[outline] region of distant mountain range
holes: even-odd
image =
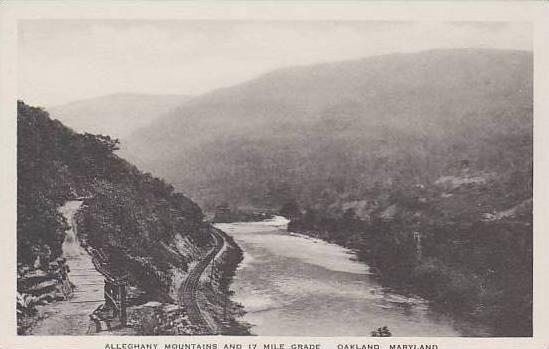
[[[422,295],[454,313],[475,318],[493,329],[494,336],[531,336],[532,330],[533,62],[532,52],[484,49],[450,49],[371,57],[358,60],[279,69],[247,82],[185,100],[160,102],[149,109],[139,106],[139,96],[124,102],[88,101],[71,111],[53,108],[53,117],[75,119],[91,123],[78,125],[90,133],[96,127],[122,140],[120,155],[157,176],[163,177],[207,211],[279,210],[291,219],[289,229],[350,247],[357,252],[357,257],[379,270],[384,284]],[[91,152],[94,168],[104,169]],[[65,168],[55,168],[59,176],[65,176]],[[105,192],[111,193],[106,183],[99,182]],[[99,145],[113,140],[99,137]],[[139,189],[131,189],[138,199]],[[134,128],[138,117],[143,123]],[[103,176],[118,174],[109,170]],[[162,191],[169,189],[160,181]],[[125,183],[127,175],[117,179]]]
[[[150,122],[164,114],[172,112],[192,97],[185,95],[160,95],[120,93],[77,101],[62,105],[47,108],[51,115],[76,131],[109,135],[116,138],[123,138],[139,128],[147,126]]]
[[[380,56],[351,61],[279,69],[242,84],[217,90],[195,98],[132,134],[123,144],[125,156],[142,167],[169,180],[208,209],[225,200],[238,206],[277,207],[290,197],[305,202],[318,204],[322,197],[329,202],[342,195],[361,197],[374,186],[393,186],[397,183],[428,182],[448,173],[461,160],[466,160],[474,170],[494,170],[521,156],[519,143],[532,141],[532,53],[519,51],[479,49],[452,49]]]

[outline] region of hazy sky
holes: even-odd
[[[532,50],[532,26],[525,23],[443,22],[345,22],[309,21],[305,22],[261,21],[191,21],[79,20],[25,20],[19,22],[19,96],[32,105],[49,106],[117,92],[131,92],[161,94],[185,94],[196,95],[221,87],[233,85],[279,67],[350,59],[395,52],[410,52],[434,48],[498,48]]]

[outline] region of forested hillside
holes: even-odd
[[[384,282],[393,287],[423,295],[451,313],[476,319],[494,328],[495,335],[531,335],[532,269],[532,130],[532,53],[519,51],[465,50],[439,50],[374,57],[361,60],[282,69],[237,86],[216,91],[194,99],[177,111],[133,135],[128,145],[138,163],[170,180],[209,210],[239,208],[278,209],[291,219],[290,229],[316,236],[351,247],[378,272]]]
[[[189,271],[189,265],[202,259],[213,245],[210,225],[204,221],[201,209],[193,202],[162,180],[140,171],[117,155],[118,141],[107,136],[76,133],[56,120],[52,120],[47,112],[40,108],[31,107],[20,101],[18,105],[18,162],[17,233],[18,289],[21,300],[18,306],[22,314],[33,315],[33,304],[44,304],[59,299],[54,290],[39,297],[29,297],[40,289],[56,285],[58,276],[50,272],[60,259],[67,223],[58,210],[68,200],[83,200],[83,206],[77,213],[78,237],[84,245],[104,254],[109,272],[119,276],[128,274],[130,285],[146,295],[141,301],[154,301],[166,303],[178,303],[178,289]],[[186,319],[181,314],[174,323],[163,324],[168,327],[161,330],[154,327],[154,334],[189,334],[189,327],[175,328]],[[230,273],[241,253],[234,244],[227,248],[227,258],[237,259],[226,271]],[[219,298],[218,290],[210,290],[214,298]],[[152,328],[139,334],[151,334]],[[221,283],[228,285],[230,278]],[[223,264],[221,276],[226,268]],[[139,326],[150,326],[143,322]],[[225,321],[232,326],[236,324]]]
[[[91,213],[84,216],[82,230],[92,245],[101,247],[113,258],[123,258],[123,266],[131,266],[148,274],[166,287],[168,286],[163,277],[172,264],[186,263],[185,258],[193,258],[192,251],[175,263],[169,259],[165,244],[172,244],[176,236],[187,239],[197,246],[207,244],[210,238],[199,207],[181,194],[175,193],[171,186],[158,179],[142,172],[116,155],[117,141],[107,136],[75,133],[57,121],[51,120],[44,110],[27,106],[20,101],[18,109],[18,260],[25,264],[32,264],[39,255],[46,262],[60,255],[65,225],[56,209],[66,201],[81,196],[86,197],[84,210]]]
[[[306,205],[363,199],[373,190],[392,190],[403,185],[424,184],[459,170],[461,161],[468,161],[471,171],[506,172],[510,168],[525,169],[517,164],[525,159],[520,147],[528,147],[532,126],[532,56],[528,52],[496,50],[434,50],[413,54],[397,54],[354,61],[281,69],[240,85],[220,90],[195,98],[173,113],[162,118],[131,136],[125,147],[136,164],[168,180],[210,211],[223,201],[237,206],[268,207],[277,208],[289,199],[295,199]]]

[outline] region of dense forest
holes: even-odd
[[[280,69],[239,85],[221,89],[192,99],[173,112],[158,119],[123,142],[121,153],[139,166],[169,181],[210,212],[224,202],[236,207],[278,208],[288,200],[295,199],[306,205],[316,204],[320,201],[334,202],[335,198],[348,201],[366,197],[373,190],[390,190],[399,182],[405,184],[427,183],[458,169],[462,160],[468,161],[472,170],[504,171],[522,157],[521,149],[532,127],[532,53],[519,51],[465,50],[438,50],[364,58],[360,60]]]
[[[335,242],[355,250],[359,258],[367,262],[386,286],[426,297],[441,309],[490,327],[494,336],[530,336],[532,329],[533,65],[531,52],[504,50],[458,49],[370,57],[360,60],[281,69],[236,86],[220,89],[190,100],[128,137],[121,145],[107,136],[79,135],[48,118],[46,112],[20,104],[19,137],[34,140],[19,144],[19,262],[32,263],[39,255],[47,259],[58,255],[65,224],[55,209],[68,198],[86,197],[80,220],[88,243],[103,247],[114,261],[141,278],[163,285],[160,293],[167,298],[172,265],[184,264],[211,241],[199,207],[158,178],[143,173],[117,156],[116,151],[150,172],[162,177],[201,205],[218,222],[259,219],[277,211],[290,219],[289,229]],[[173,248],[174,241],[182,239],[187,252],[180,256]]]
[[[435,302],[441,309],[479,322],[497,336],[530,336],[532,332],[532,202],[531,193],[517,190],[522,184],[512,179],[506,183],[496,179],[467,183],[467,177],[456,179],[460,185],[445,187],[435,184],[405,187],[385,197],[369,196],[368,200],[357,201],[341,205],[333,204],[323,209],[319,207],[300,209],[296,202],[288,202],[280,212],[291,219],[288,230],[307,234],[346,246],[356,251],[358,258],[367,262],[385,285],[404,291],[421,295]]]
[[[188,258],[192,259],[192,250],[187,257],[177,253],[169,247],[177,235],[188,240],[198,248],[210,242],[208,227],[203,221],[203,216],[199,207],[183,195],[174,192],[173,187],[156,178],[142,172],[116,155],[118,141],[107,136],[75,133],[57,121],[51,120],[46,112],[18,102],[18,261],[23,264],[31,264],[40,256],[43,265],[60,256],[66,223],[57,210],[65,201],[79,197],[86,198],[80,231],[88,243],[103,250],[116,265],[124,269],[130,269],[137,273],[145,273],[149,277],[135,277],[138,282],[150,282],[149,288],[157,290],[157,285],[162,285],[165,292],[169,289],[170,279],[166,274],[172,266],[185,266]]]
[[[117,155],[118,141],[107,136],[77,133],[50,117],[46,110],[29,106],[19,100],[18,105],[18,186],[17,209],[18,313],[29,317],[17,316],[21,334],[30,325],[36,304],[43,305],[59,298],[55,290],[59,276],[51,270],[61,260],[62,246],[68,225],[58,209],[68,200],[80,200],[84,202],[77,214],[78,236],[82,244],[102,253],[110,273],[116,275],[128,275],[130,287],[139,298],[138,302],[155,301],[164,304],[178,303],[178,287],[187,274],[190,264],[199,260],[210,250],[214,242],[211,236],[212,226],[205,221],[201,208],[162,180],[141,171]],[[222,288],[207,290],[214,301],[228,291],[228,286],[242,252],[233,242],[222,256],[231,262],[221,266]],[[139,326],[147,327],[142,334],[190,334],[193,329],[186,324],[175,327],[187,318],[179,315],[176,322],[169,322],[166,314],[159,314],[167,319],[164,325],[154,318],[148,319],[156,323],[148,326],[146,319],[139,319]],[[235,329],[240,325],[232,320],[226,323]]]
[[[465,49],[461,50],[439,50],[365,58],[361,60],[281,69],[236,86],[222,89],[193,99],[177,110],[134,134],[122,150],[138,163],[173,182],[210,212],[280,209],[291,219],[290,229],[321,237],[356,249],[361,258],[376,267],[385,283],[426,296],[444,308],[479,320],[497,329],[497,335],[530,335],[532,312],[532,130],[532,53],[522,51]],[[146,145],[155,143],[154,151]]]

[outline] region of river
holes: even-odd
[[[370,336],[370,332],[381,326],[387,326],[394,336],[463,336],[479,330],[471,324],[456,321],[431,309],[427,301],[418,297],[405,296],[383,287],[370,271],[366,264],[353,260],[351,251],[337,245],[286,231],[287,221],[282,216],[262,222],[228,223],[215,225],[220,229],[231,235],[244,251],[244,259],[238,268],[231,288],[235,293],[234,300],[242,304],[246,312],[242,320],[252,324],[252,334],[274,336]]]

